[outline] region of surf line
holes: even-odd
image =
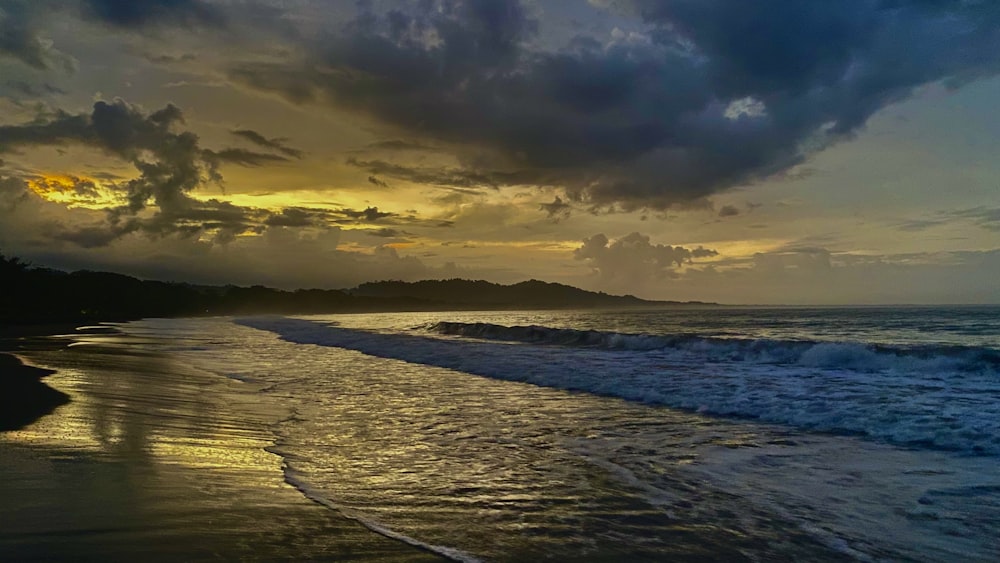
[[[407,544],[419,549],[436,554],[460,563],[485,563],[481,559],[454,548],[426,543],[391,529],[358,512],[329,500],[310,488],[301,478],[297,477],[296,472],[288,466],[287,461],[284,465],[285,481],[309,499],[318,504],[337,512],[346,518],[357,522],[366,528],[378,534]]]

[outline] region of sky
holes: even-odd
[[[366,281],[467,278],[506,283],[537,279],[644,298],[754,304],[1000,303],[1000,3],[987,0],[203,0],[0,0],[0,252],[53,268],[111,270],[150,279],[295,288],[350,288]]]

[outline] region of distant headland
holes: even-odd
[[[380,312],[397,311],[628,308],[711,305],[715,303],[644,300],[631,295],[620,296],[588,291],[566,285],[533,280],[507,285],[478,280],[451,279],[412,282],[384,281],[365,283],[353,289],[303,289],[288,291],[261,286],[242,287],[233,285],[213,286],[146,280],[116,273],[88,271],[65,272],[31,265],[17,258],[0,255],[0,323],[13,324],[32,324],[61,322],[126,320],[147,317],[163,317],[271,313],[294,314],[348,312]]]

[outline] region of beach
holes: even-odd
[[[995,561],[1000,549],[995,531],[1000,518],[1000,483],[997,479],[996,309],[755,309],[724,310],[427,312],[255,317],[154,318],[75,329],[62,334],[6,341],[23,373],[71,399],[20,429],[0,433],[0,499],[0,560],[287,560],[420,561],[441,558],[459,561]]]
[[[283,480],[281,458],[267,451],[274,439],[267,428],[290,413],[260,405],[250,385],[200,372],[156,354],[144,352],[141,342],[116,337],[110,328],[89,330],[102,335],[100,344],[69,346],[74,340],[64,337],[6,338],[3,346],[33,365],[22,366],[11,356],[4,357],[2,377],[26,381],[20,387],[47,386],[46,397],[69,397],[59,405],[42,400],[34,410],[52,411],[20,429],[0,432],[0,464],[4,477],[0,482],[0,561],[209,560],[353,560],[414,561],[437,560],[430,553],[384,537],[306,498]],[[23,395],[19,403],[24,407],[39,397]],[[73,331],[77,337],[89,331]]]

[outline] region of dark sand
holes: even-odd
[[[68,347],[70,339],[23,339],[0,342],[37,365],[56,370],[44,380],[54,393],[65,393],[71,400],[20,429],[0,432],[0,561],[75,561],[326,560],[413,561],[438,560],[433,555],[376,534],[326,508],[313,503],[283,481],[280,458],[265,451],[273,443],[269,425],[290,414],[265,407],[256,388],[140,352],[142,344],[109,334],[98,344]],[[6,355],[0,374],[40,384],[39,372]],[[21,395],[7,394],[20,384],[0,389],[5,405],[18,403]]]
[[[35,337],[75,331],[75,326],[62,324],[24,325],[0,324],[0,432],[17,430],[52,412],[59,406],[69,402],[69,396],[45,384],[43,379],[55,371],[24,364],[19,358],[10,352],[32,347],[32,342],[41,344],[45,339]]]
[[[69,402],[69,396],[45,384],[41,379],[55,372],[49,370],[25,365],[14,355],[0,353],[0,432],[19,429],[52,412],[58,407]]]

